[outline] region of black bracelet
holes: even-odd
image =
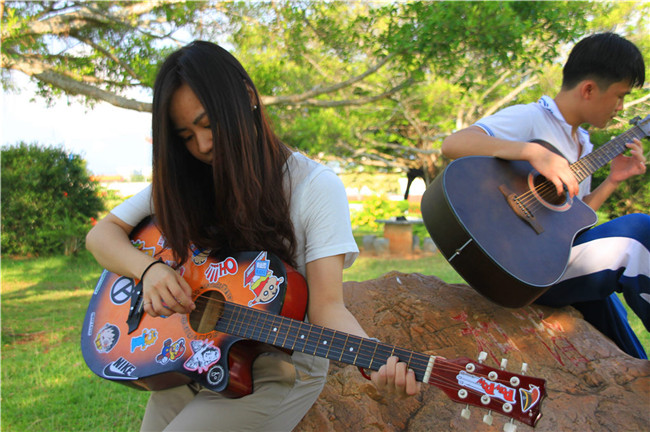
[[[149,264],[145,269],[142,274],[140,278],[141,283],[142,282],[145,275],[151,267],[152,267],[156,264],[163,263],[164,265],[162,258],[157,258],[159,259]]]

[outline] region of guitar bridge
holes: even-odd
[[[510,207],[516,215],[532,227],[537,234],[540,234],[544,232],[543,227],[538,223],[534,214],[520,201],[518,196],[505,185],[500,185],[499,189],[506,199]]]

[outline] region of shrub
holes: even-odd
[[[59,253],[72,254],[82,247],[85,235],[94,220],[104,208],[103,202],[98,193],[98,183],[91,180],[84,161],[80,156],[67,153],[64,149],[56,147],[44,147],[33,144],[20,143],[14,146],[2,146],[1,177],[2,231],[1,235],[3,254],[18,255],[45,255]]]
[[[370,197],[362,201],[362,209],[357,211],[351,210],[351,221],[353,229],[357,229],[362,227],[371,230],[377,230],[381,225],[375,220],[388,219],[398,216],[403,216],[408,209],[409,203],[406,201],[391,201],[379,195],[374,197]]]

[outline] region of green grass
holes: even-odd
[[[85,252],[76,257],[60,257],[16,260],[2,259],[2,431],[117,431],[138,430],[141,418],[147,398],[147,394],[98,378],[86,366],[80,351],[80,331],[90,297],[101,270],[89,253]]]
[[[1,423],[3,431],[11,432],[64,431],[138,431],[148,394],[96,377],[86,366],[79,347],[80,331],[90,297],[102,269],[86,251],[75,257],[58,257],[2,260],[2,336],[2,369],[1,373],[2,395]],[[344,281],[361,281],[376,278],[391,270],[407,273],[418,273],[437,276],[449,283],[463,282],[440,254],[413,259],[383,259],[361,256],[353,266],[344,272]],[[630,312],[630,318],[646,349],[650,352],[650,337],[634,314]]]

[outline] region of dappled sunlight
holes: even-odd
[[[65,291],[57,290],[46,290],[40,291],[43,287],[39,284],[35,285],[27,286],[25,288],[35,293],[27,295],[16,295],[11,298],[12,306],[17,305],[21,305],[28,306],[34,304],[38,304],[42,302],[54,301],[71,300],[76,298],[81,299],[89,299],[93,291],[86,291],[78,289]]]

